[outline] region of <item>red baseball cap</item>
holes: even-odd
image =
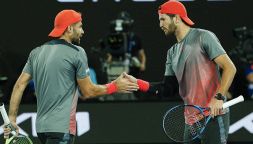
[[[73,10],[64,10],[60,12],[56,15],[54,23],[54,29],[50,32],[49,36],[52,37],[60,37],[64,32],[69,25],[76,23],[80,21],[82,21],[81,14]]]
[[[189,25],[194,25],[194,22],[188,18],[186,9],[184,5],[180,2],[175,0],[170,0],[160,6],[158,12],[158,13],[165,14],[176,14],[180,16],[184,21],[185,22]]]

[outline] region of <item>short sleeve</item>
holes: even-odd
[[[209,31],[204,32],[201,36],[201,39],[202,47],[207,54],[210,59],[211,60],[212,60],[217,57],[223,54],[226,54],[225,50],[223,48],[220,43],[220,42],[216,36],[215,35],[215,34]]]
[[[88,64],[87,56],[84,50],[82,49],[77,53],[76,58],[76,78],[78,79],[82,79],[90,75]]]
[[[29,55],[29,56],[25,65],[22,71],[25,73],[27,73],[31,75],[31,77],[33,73],[32,66],[32,60],[33,62],[32,57],[33,57],[32,54],[33,50]]]

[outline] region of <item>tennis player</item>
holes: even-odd
[[[105,85],[97,85],[93,84],[90,78],[87,57],[84,49],[79,46],[72,44],[73,42],[80,43],[80,40],[84,33],[82,26],[82,18],[81,14],[73,10],[64,10],[59,12],[55,18],[54,28],[48,36],[56,38],[38,47],[31,51],[26,64],[14,87],[11,97],[9,111],[9,118],[18,133],[18,128],[16,124],[16,119],[20,102],[22,97],[22,93],[31,79],[33,79],[35,84],[35,90],[37,98],[37,109],[36,130],[39,138],[42,144],[74,144],[74,137],[76,133],[76,111],[78,96],[78,86],[84,98],[91,98],[106,94],[111,94],[117,92],[126,92],[138,90],[138,85],[123,77],[123,74],[112,82]],[[9,130],[7,127],[4,132],[8,134]]]
[[[215,34],[207,30],[191,27],[195,24],[187,15],[186,7],[181,2],[174,0],[170,0],[161,5],[158,10],[160,25],[160,27],[164,32],[166,36],[174,35],[178,41],[168,50],[165,71],[164,85],[168,84],[173,78],[175,76],[179,84],[179,93],[185,104],[196,105],[203,107],[210,107],[212,117],[215,117],[208,124],[203,136],[199,142],[206,144],[224,144],[227,142],[229,126],[229,114],[228,110],[222,111],[222,106],[226,99],[226,95],[236,72],[235,66],[226,53]],[[153,85],[145,81],[138,79],[139,80],[127,75],[125,76],[139,84],[140,90],[151,92],[157,92],[157,86]],[[222,75],[220,75],[220,67],[222,71]],[[195,140],[193,143],[197,143]]]

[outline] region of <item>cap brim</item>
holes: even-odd
[[[181,17],[184,21],[185,22],[189,25],[191,26],[194,25],[194,22],[187,17]]]
[[[49,34],[48,36],[53,37],[60,37],[64,32],[66,28],[54,28]]]

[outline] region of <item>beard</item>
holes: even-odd
[[[80,38],[75,38],[74,40],[73,38],[73,43],[80,44]]]
[[[80,40],[82,36],[81,35],[77,33],[78,32],[74,30],[73,32],[73,36],[72,41],[73,43],[80,44]]]
[[[168,31],[165,31],[165,35],[168,36],[169,36],[175,33],[176,27],[174,23],[170,23],[167,29],[166,30]]]

